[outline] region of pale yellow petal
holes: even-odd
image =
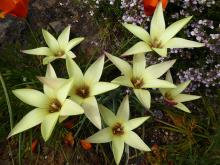
[[[146,43],[143,41],[141,41],[137,43],[121,55],[122,56],[126,56],[142,53],[146,53],[152,51],[151,47]]]
[[[169,40],[164,46],[166,48],[190,48],[197,47],[201,47],[206,46],[204,45],[206,44],[197,42],[189,40],[188,40],[181,38],[173,38]]]
[[[41,133],[43,137],[44,141],[47,141],[50,137],[58,120],[59,116],[59,112],[54,112],[56,113],[51,113],[46,116],[42,122],[41,127]]]
[[[150,109],[151,101],[151,96],[149,91],[148,90],[140,89],[133,89],[136,96],[141,103],[145,108]]]
[[[160,0],[155,10],[151,21],[150,30],[150,34],[151,38],[154,42],[154,40],[159,40],[159,38],[161,35],[165,30],[165,22],[163,12],[162,3]]]
[[[185,104],[179,103],[176,105],[173,106],[185,112],[190,113],[192,112],[184,105]]]
[[[154,51],[162,57],[167,57],[167,48],[152,48]]]
[[[128,131],[125,136],[125,143],[134,148],[144,151],[151,151],[151,150],[144,142],[136,133],[132,131]]]
[[[64,101],[64,102],[60,111],[60,115],[63,116],[69,116],[83,114],[84,112],[83,108],[78,104],[71,100],[67,99]]]
[[[185,102],[195,100],[201,98],[201,96],[192,95],[184,94],[178,94],[178,95],[174,97],[174,101],[179,102]]]
[[[84,75],[85,82],[90,85],[91,85],[99,81],[101,77],[103,69],[104,63],[104,56],[102,56],[98,58],[87,70]]]
[[[152,78],[158,78],[160,77],[165,73],[173,66],[176,61],[177,60],[171,60],[169,61],[163,62],[158,64],[152,65],[146,68],[145,72],[148,72],[145,74],[150,75],[151,75]]]
[[[106,53],[106,55],[109,59],[121,72],[123,74],[127,77],[131,77],[132,75],[132,69],[129,63],[121,59],[106,52],[105,55]]]
[[[84,37],[77,37],[79,38],[75,38],[71,40],[70,40],[66,48],[67,51],[72,49],[74,47],[80,43],[84,40]]]
[[[48,113],[49,112],[45,109],[35,108],[37,109],[35,109],[31,111],[22,118],[14,127],[11,131],[9,135],[8,134],[8,138],[14,135],[29,129],[39,124],[43,121],[45,117]]]
[[[91,88],[91,94],[89,95],[93,96],[97,95],[110,91],[119,87],[119,85],[113,83],[105,82],[98,82],[94,84]]]
[[[73,77],[74,78],[74,82],[79,83],[83,81],[83,74],[79,66],[73,61],[71,57],[67,56],[66,59],[66,66],[69,77]]]
[[[116,117],[114,113],[110,110],[104,106],[103,105],[99,105],[100,112],[104,121],[108,126],[112,126],[116,121],[117,118]]]
[[[123,122],[128,121],[130,113],[129,100],[129,99],[128,95],[126,95],[120,105],[117,113],[116,117]]]
[[[112,141],[112,149],[115,161],[117,165],[119,164],[124,150],[124,143],[123,139],[119,138],[113,138]]]
[[[42,30],[43,36],[48,46],[51,50],[53,53],[58,53],[56,52],[60,50],[60,47],[57,41],[53,36],[54,35],[52,35],[47,31],[43,29]]]
[[[88,98],[87,98],[83,101],[82,106],[84,108],[84,112],[86,116],[94,125],[95,126],[99,129],[101,129],[101,119],[99,110],[97,102],[95,97],[90,97]]]
[[[53,52],[47,47],[42,47],[33,49],[25,50],[20,51],[26,54],[37,55],[52,56],[53,56]]]
[[[148,81],[146,81],[143,88],[175,88],[177,87],[173,84],[167,81],[158,79],[151,79]]]
[[[69,41],[70,29],[70,25],[66,27],[59,36],[58,38],[58,42],[60,46],[60,48],[64,51],[65,51]]]
[[[187,17],[183,19],[177,21],[172,24],[168,27],[166,29],[162,35],[161,34],[160,40],[162,45],[166,44],[167,40],[168,41],[176,35],[187,23],[191,20],[192,16],[188,16],[190,17]]]
[[[112,128],[109,127],[105,128],[101,130],[93,135],[87,138],[86,140],[91,143],[106,143],[112,141],[112,136],[111,129]]]
[[[118,84],[123,86],[132,87],[133,89],[133,83],[132,85],[131,80],[124,76],[120,76],[111,81],[113,83]]]
[[[25,103],[36,107],[43,108],[47,108],[49,104],[49,100],[48,96],[39,91],[32,89],[17,89],[12,91],[15,96]]]
[[[142,52],[142,54],[137,54],[133,56],[133,76],[136,77],[141,77],[145,71],[146,63],[145,56]]]
[[[151,42],[150,41],[150,36],[148,32],[143,28],[139,26],[132,24],[124,23],[123,26],[137,37],[147,43]]]
[[[138,127],[142,124],[151,117],[148,117],[150,116],[146,117],[142,117],[136,118],[129,120],[124,124],[127,130],[131,131],[132,130]]]
[[[170,95],[171,93],[172,97],[174,97],[179,94],[186,89],[188,85],[189,85],[191,81],[189,81],[191,80],[187,81],[178,85],[177,86],[175,89],[170,90]]]

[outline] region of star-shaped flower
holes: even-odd
[[[67,57],[66,63],[69,76],[69,77],[74,79],[72,88],[69,93],[71,99],[82,105],[82,106],[87,117],[97,128],[101,129],[101,119],[98,107],[97,101],[95,97],[95,96],[117,88],[119,85],[107,82],[99,82],[100,78],[102,74],[104,63],[104,56],[101,56],[88,68],[84,75],[78,65],[69,57]]]
[[[43,29],[42,31],[43,35],[44,38],[48,47],[43,47],[27,50],[22,50],[23,53],[34,55],[39,55],[46,56],[43,60],[43,64],[47,64],[59,58],[61,58],[65,59],[67,54],[68,55],[75,59],[75,54],[70,50],[81,42],[85,38],[81,37],[75,38],[69,41],[70,30],[70,26],[67,26],[62,32],[59,36],[57,40],[47,31]]]
[[[137,43],[124,53],[123,52],[122,56],[132,55],[133,54],[144,53],[152,51],[154,51],[158,54],[163,57],[167,57],[167,48],[185,48],[200,47],[204,46],[204,44],[193,41],[187,40],[182,38],[174,37],[190,20],[192,16],[177,21],[166,28],[165,29],[165,24],[162,5],[161,0],[158,4],[151,21],[150,30],[150,34],[144,29],[142,27],[135,25],[131,24],[127,24],[127,23],[123,24],[126,29],[127,29],[137,37],[142,40],[143,41],[141,41]]]
[[[112,62],[121,72],[123,75],[116,78],[116,79],[112,80],[112,83],[115,83],[120,85],[129,87],[133,88],[133,90],[136,96],[142,104],[145,107],[149,109],[150,107],[151,101],[151,97],[150,92],[145,88],[175,88],[176,86],[169,82],[164,80],[160,80],[159,77],[161,77],[175,62],[175,60],[173,60],[154,65],[152,65],[146,68],[146,62],[144,54],[137,54],[133,56],[133,69],[129,63],[115,56],[109,55],[111,54],[106,53],[107,56]]]
[[[191,113],[190,110],[181,102],[185,102],[198,99],[202,97],[200,96],[185,94],[181,94],[181,92],[185,90],[190,83],[192,81],[187,81],[185,82],[178,85],[177,84],[177,88],[173,89],[160,89],[160,91],[164,98],[165,103],[170,106],[173,106],[181,110],[186,112]],[[170,71],[168,71],[166,75],[166,80],[172,83],[173,83],[173,80]]]
[[[17,97],[24,102],[37,108],[31,111],[22,118],[12,130],[9,135],[8,137],[10,137],[33,127],[39,124],[41,124],[41,132],[43,137],[45,141],[47,141],[51,135],[54,128],[60,116],[67,116],[83,114],[84,112],[80,105],[69,99],[67,99],[68,94],[72,86],[73,79],[69,79],[66,83],[62,84],[62,86],[55,90],[44,88],[44,93],[41,92],[33,89],[18,89],[13,91],[16,97]]]
[[[132,130],[136,128],[146,121],[150,117],[142,117],[136,118],[129,120],[130,111],[129,108],[129,103],[128,96],[126,96],[123,100],[120,106],[116,115],[117,116],[114,115],[112,111],[105,107],[101,105],[100,107],[100,111],[104,121],[109,127],[103,129],[91,136],[86,139],[88,142],[93,143],[103,143],[112,142],[112,150],[117,165],[120,161],[124,150],[124,143],[125,143],[134,148],[144,151],[150,151],[150,149],[136,133],[132,131]]]

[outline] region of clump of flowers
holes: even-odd
[[[132,88],[136,96],[145,109],[150,110],[151,100],[151,95],[147,88],[159,88],[163,96],[166,103],[187,112],[191,112],[181,103],[183,102],[198,99],[199,96],[183,94],[180,93],[189,85],[189,81],[182,83],[178,85],[174,85],[170,73],[168,72],[165,80],[160,79],[162,75],[168,71],[174,64],[177,60],[171,60],[146,67],[146,62],[145,54],[153,50],[160,55],[166,57],[167,48],[176,47],[200,47],[204,44],[179,38],[173,38],[178,31],[192,18],[189,17],[176,22],[165,29],[165,24],[163,14],[162,2],[160,1],[157,6],[151,24],[150,35],[142,28],[135,25],[127,24],[123,25],[136,36],[142,40],[137,44],[128,50],[124,55],[133,55],[132,67],[128,62],[108,53],[104,53],[112,63],[121,71],[122,75],[109,82],[104,82],[100,81],[105,61],[105,56],[100,56],[83,74],[80,68],[72,58],[76,56],[70,50],[82,41],[82,37],[74,39],[69,41],[70,26],[66,27],[57,40],[48,32],[43,29],[43,35],[48,47],[44,47],[23,51],[24,53],[36,55],[45,55],[43,63],[48,64],[45,77],[37,77],[43,84],[44,93],[33,89],[18,89],[13,91],[16,97],[28,104],[37,107],[23,117],[11,131],[9,137],[41,124],[41,132],[45,142],[49,139],[58,120],[62,123],[68,116],[77,115],[85,113],[87,117],[100,131],[87,138],[84,142],[97,143],[103,143],[112,142],[112,150],[116,163],[119,164],[124,150],[124,143],[143,151],[150,151],[150,149],[136,133],[132,131],[147,120],[149,116],[141,117],[129,120],[130,113],[129,102],[129,96],[126,95],[120,105],[116,115],[109,109],[101,105],[99,107],[95,96],[117,88],[121,85]],[[50,63],[56,59],[65,59],[69,79],[57,78],[55,71]],[[108,127],[102,129],[101,115]]]

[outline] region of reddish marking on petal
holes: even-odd
[[[164,101],[166,105],[171,106],[177,105],[178,103],[173,100],[170,100],[165,98]]]

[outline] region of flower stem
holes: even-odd
[[[3,78],[1,72],[0,74],[0,79],[4,93],[6,99],[7,107],[8,105],[8,110],[10,121],[10,127],[12,131],[13,125],[13,115],[11,106],[8,94],[6,86]]]

